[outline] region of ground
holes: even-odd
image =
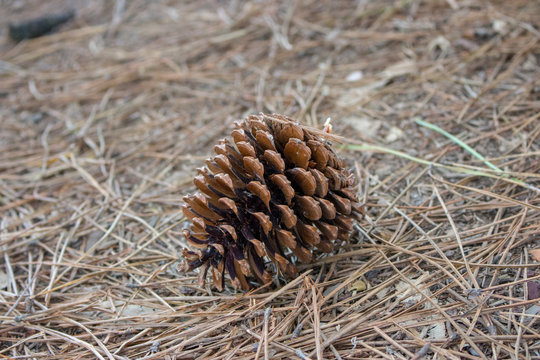
[[[540,358],[539,286],[540,234],[540,3],[536,1],[422,0],[386,1],[134,1],[1,0],[0,15],[0,357],[8,359],[369,359],[373,358],[526,359]],[[187,223],[180,210],[183,196],[193,191],[192,179],[219,139],[229,134],[235,121],[260,112],[285,114],[312,128],[320,128],[331,117],[335,146],[356,174],[367,215],[356,226],[349,243],[331,256],[321,256],[316,264],[301,266],[302,275],[294,280],[244,293],[227,286],[223,293],[197,283],[197,272],[178,271]],[[7,24],[74,8],[77,16],[50,35],[17,43],[8,38]]]

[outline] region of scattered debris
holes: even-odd
[[[9,35],[12,40],[17,41],[39,37],[48,34],[56,28],[72,19],[75,15],[75,10],[70,10],[60,13],[47,15],[17,23],[9,23]]]

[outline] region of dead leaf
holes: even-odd
[[[527,284],[527,289],[528,299],[531,300],[540,298],[540,286],[539,282],[535,281],[528,281]]]
[[[444,322],[437,322],[431,326],[428,332],[429,339],[434,340],[442,340],[446,338],[446,328]]]
[[[7,288],[9,284],[9,278],[7,274],[3,272],[0,272],[0,289]]]
[[[349,286],[349,290],[359,292],[364,291],[368,288],[367,287],[366,283],[362,280],[357,280]]]
[[[441,53],[441,57],[445,57],[449,52],[451,48],[451,44],[446,38],[442,36],[438,36],[438,37],[430,41],[428,45],[428,51],[433,54],[436,49],[438,49]]]
[[[355,129],[361,135],[366,138],[375,138],[379,129],[382,124],[380,120],[376,120],[365,117],[353,116],[349,116],[342,119],[341,122],[345,124],[349,125]]]
[[[348,89],[338,98],[337,103],[339,107],[348,107],[354,105],[368,97],[377,90],[385,86],[394,78],[397,77],[416,73],[418,69],[415,61],[411,60],[404,60],[391,65],[374,77],[368,78],[365,79],[365,85],[356,88]]]
[[[424,288],[421,293],[417,292],[415,288],[410,286],[410,284],[406,281],[403,280],[396,284],[396,290],[398,293],[397,298],[402,299],[401,302],[404,303],[408,302],[411,303],[416,303],[421,301],[424,296],[431,297],[431,292],[428,288]],[[421,288],[424,283],[424,281],[428,278],[429,274],[425,274],[416,279],[408,278],[414,285]],[[426,308],[430,308],[428,307],[431,306],[431,303],[426,303]],[[424,295],[423,297],[422,292]]]
[[[403,137],[404,133],[400,128],[393,126],[392,126],[390,130],[385,139],[386,142],[389,143],[393,142]]]
[[[538,262],[540,262],[540,249],[532,249],[534,250],[529,250],[529,254],[531,255],[532,259]]]
[[[337,102],[338,106],[343,107],[347,107],[352,106],[363,100],[373,93],[377,90],[381,88],[387,83],[388,79],[378,79],[373,81],[372,81],[363,86],[356,88],[349,89],[338,98]]]
[[[125,307],[120,315],[122,316],[129,317],[142,316],[155,312],[155,310],[156,309],[140,305],[130,304]]]
[[[417,71],[416,62],[412,60],[403,60],[403,61],[393,64],[386,68],[380,75],[387,81],[393,78],[406,75],[415,73]]]

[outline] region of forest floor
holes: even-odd
[[[13,359],[527,359],[540,357],[540,1],[433,0],[375,1],[132,1],[2,0],[0,12],[0,358]],[[233,122],[258,112],[286,114],[306,126],[320,128],[331,117],[335,135],[344,137],[334,144],[359,178],[359,196],[366,205],[367,217],[358,223],[349,243],[331,256],[321,256],[314,265],[300,267],[302,275],[287,284],[259,288],[245,294],[227,284],[223,293],[197,283],[197,272],[184,273],[178,270],[185,241],[181,234],[187,223],[180,209],[183,196],[193,191],[192,177],[212,152],[214,144],[233,130]],[[76,17],[49,35],[16,43],[7,35],[7,24],[68,9],[75,6]]]

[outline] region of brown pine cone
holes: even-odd
[[[360,219],[365,212],[355,195],[355,179],[329,143],[285,116],[275,115],[251,116],[236,125],[237,129],[232,132],[232,141],[224,138],[214,149],[217,155],[206,161],[207,168],[198,169],[199,175],[193,180],[199,192],[184,198],[183,213],[192,221],[191,230],[185,230],[184,234],[189,244],[201,250],[191,251],[184,248],[185,264],[188,270],[204,266],[200,279],[203,284],[210,268],[214,284],[219,290],[223,289],[225,269],[229,275],[234,288],[250,289],[255,283],[265,284],[272,281],[272,274],[280,274],[290,279],[297,275],[296,262],[310,263],[314,261],[316,252],[331,253],[335,243],[348,240],[354,218]]]

